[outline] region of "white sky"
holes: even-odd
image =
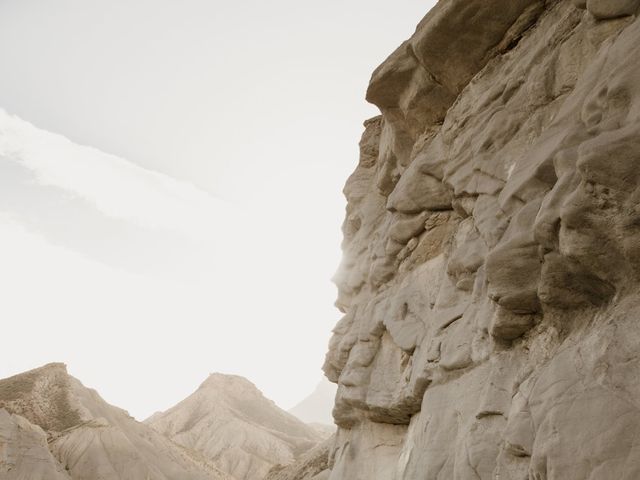
[[[52,361],[65,361],[73,375],[140,419],[174,404],[195,389],[210,371],[244,374],[280,405],[288,409],[313,390],[318,381],[330,331],[340,315],[332,306],[336,292],[329,280],[338,263],[344,202],[340,189],[358,160],[357,144],[364,120],[377,112],[362,100],[371,71],[409,35],[435,1],[332,0],[311,2],[289,0],[229,2],[209,0],[1,0],[0,5],[0,108],[0,147],[0,319],[4,341],[0,361],[0,378]]]

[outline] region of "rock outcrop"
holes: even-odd
[[[87,388],[68,374],[63,364],[51,364],[0,381],[0,473],[9,475],[1,479],[58,480],[228,480],[232,479],[201,458],[174,443],[151,428],[133,419],[125,411],[107,404],[95,391]]]
[[[508,480],[611,480],[640,478],[640,329],[638,325],[640,265],[640,26],[637,0],[440,0],[420,23],[415,33],[374,72],[366,98],[380,108],[381,116],[366,121],[359,164],[344,189],[348,202],[344,226],[344,259],[335,279],[340,291],[336,305],[345,314],[334,330],[324,368],[328,378],[339,385],[333,416],[340,429],[330,456],[331,480]]]
[[[0,478],[4,480],[71,480],[66,471],[52,455],[48,448],[46,435],[44,431],[21,416],[9,414],[6,410],[0,408]]]
[[[233,375],[211,374],[193,394],[166,412],[155,414],[145,422],[177,443],[200,454],[219,468],[239,480],[261,480],[274,465],[285,465],[293,463],[300,455],[314,447],[323,440],[323,436],[314,429],[278,407],[245,378]]]

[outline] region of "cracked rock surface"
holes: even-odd
[[[329,455],[330,480],[631,480],[640,478],[640,298],[637,293],[640,276],[640,27],[637,0],[441,0],[419,24],[415,32],[373,74],[366,98],[380,108],[381,115],[365,122],[360,159],[344,190],[348,202],[344,224],[343,261],[335,278],[339,291],[337,306],[345,314],[334,330],[323,370],[338,387],[333,416],[339,428]]]

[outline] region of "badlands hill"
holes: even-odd
[[[419,24],[414,35],[393,52],[373,74],[366,96],[382,114],[365,122],[360,161],[344,189],[348,202],[344,227],[344,258],[336,278],[339,291],[337,305],[345,315],[335,328],[324,368],[329,379],[338,384],[334,416],[339,428],[329,459],[332,480],[631,480],[640,478],[640,109],[640,0],[440,0]]]
[[[278,407],[245,378],[231,375],[211,374],[192,395],[165,412],[155,414],[145,422],[159,432],[181,445],[198,453],[224,471],[232,474],[237,480],[261,480],[274,465],[286,465],[292,463],[299,456],[317,445],[324,438],[316,430]]]
[[[93,390],[87,388],[68,374],[63,364],[50,364],[43,367],[8,378],[0,381],[0,478],[6,480],[231,480],[231,478],[194,454],[179,446],[154,430],[130,417],[127,412],[108,404]]]

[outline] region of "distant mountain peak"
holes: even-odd
[[[210,374],[200,386],[199,389],[203,389],[210,388],[218,390],[223,390],[227,392],[234,391],[241,391],[254,392],[259,394],[263,394],[253,383],[244,377],[238,375],[218,373],[210,373]]]
[[[156,413],[145,422],[183,447],[197,451],[222,470],[240,480],[251,480],[263,477],[274,465],[291,463],[300,454],[315,446],[323,437],[317,431],[281,409],[246,378],[236,375],[212,373],[194,393],[164,413]]]
[[[67,366],[65,363],[59,362],[51,362],[39,367],[23,372],[17,374],[7,378],[0,380],[3,383],[13,380],[30,378],[35,379],[44,375],[59,374],[68,375]],[[0,400],[3,398],[0,394]]]
[[[124,411],[105,402],[96,391],[86,387],[69,373],[64,363],[51,363],[0,381],[0,429],[16,448],[26,445],[36,450],[48,472],[44,477],[33,476],[21,477],[35,480],[84,479],[103,478],[107,480],[158,478],[165,480],[251,480],[262,478],[275,466],[291,464],[323,440],[327,436],[281,409],[245,377],[212,372],[194,393],[166,412],[158,412],[143,423],[138,422]],[[22,423],[34,426],[27,437],[17,435],[15,427]],[[0,479],[3,472],[0,458]]]
[[[51,362],[35,369],[31,370],[31,372],[38,371],[61,371],[65,373],[68,373],[67,366],[67,364],[62,362]]]

